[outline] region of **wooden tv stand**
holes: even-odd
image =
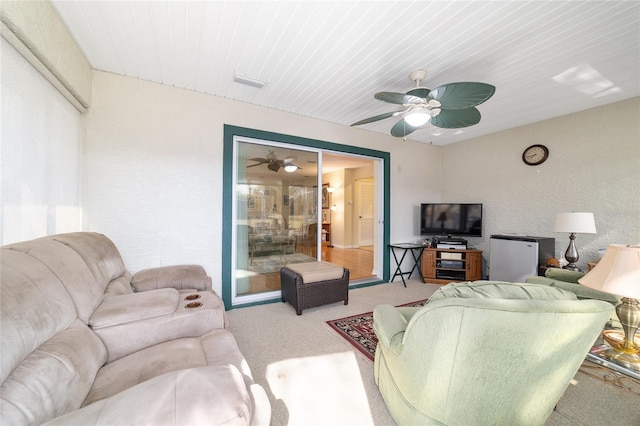
[[[474,249],[450,249],[426,248],[423,252],[421,259],[421,270],[424,283],[447,284],[451,282],[470,281],[474,281],[482,279],[482,251]]]

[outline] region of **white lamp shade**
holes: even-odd
[[[592,270],[577,281],[581,284],[594,289],[628,298],[640,299],[640,245],[635,246],[625,245],[613,244],[609,245],[603,257]]]
[[[554,232],[579,233],[596,233],[594,217],[593,213],[579,212],[572,212],[568,213],[558,213],[555,218],[554,227]]]

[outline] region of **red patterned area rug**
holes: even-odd
[[[374,360],[376,347],[378,340],[373,329],[373,311],[365,313],[334,320],[327,321],[328,325],[372,361]],[[398,306],[424,306],[428,299],[418,301],[405,304]]]

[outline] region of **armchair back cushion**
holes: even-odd
[[[576,300],[576,296],[570,292],[545,286],[523,284],[511,285],[511,283],[492,281],[476,281],[474,282],[452,283],[440,288],[429,298],[428,303],[447,298],[475,298],[498,299],[527,300]]]

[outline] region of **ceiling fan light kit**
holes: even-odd
[[[470,82],[460,82],[441,85],[432,90],[420,86],[420,82],[427,76],[426,70],[421,69],[413,72],[408,76],[417,86],[406,93],[384,92],[379,92],[374,95],[374,99],[403,106],[402,110],[382,114],[353,123],[351,126],[361,125],[400,115],[404,116],[391,128],[391,135],[398,137],[404,137],[430,123],[437,127],[451,129],[467,127],[477,124],[481,117],[480,112],[475,107],[489,99],[495,92],[495,87],[486,83]]]
[[[416,110],[418,111],[413,111],[404,116],[404,120],[409,124],[414,127],[418,127],[422,126],[428,122],[431,117],[429,113],[425,110]]]

